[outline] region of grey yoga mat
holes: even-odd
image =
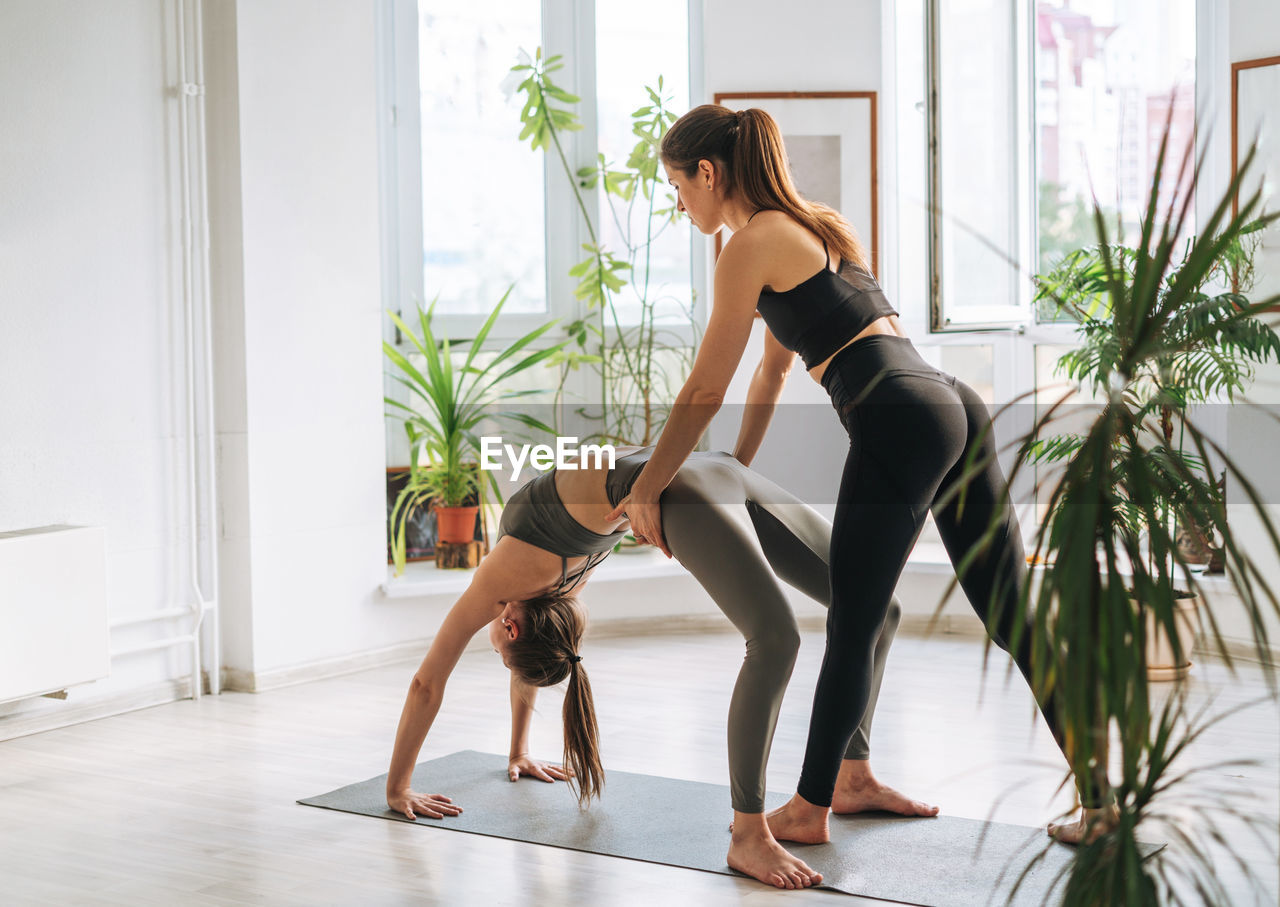
[[[729,840],[729,791],[725,786],[608,770],[603,798],[582,812],[565,784],[526,780],[513,784],[508,780],[506,756],[464,751],[417,765],[413,781],[414,790],[444,793],[465,809],[461,815],[440,820],[418,819],[416,824],[733,875],[725,861]],[[825,877],[821,887],[857,895],[917,905],[981,905],[1004,903],[1016,879],[1046,844],[1043,829],[951,817],[912,819],[881,815],[832,816],[830,844],[787,847]],[[406,822],[410,820],[386,808],[385,774],[298,802],[302,804]],[[1054,843],[1022,881],[1012,904],[1039,906],[1049,902],[1054,879],[1070,860],[1073,848]],[[771,808],[787,799],[777,794],[769,799]]]

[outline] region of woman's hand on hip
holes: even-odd
[[[420,816],[436,819],[441,819],[447,816],[456,816],[463,811],[461,807],[454,805],[450,798],[439,794],[422,795],[411,791],[387,796],[387,804],[393,811],[413,820]]]
[[[526,754],[510,759],[508,769],[508,774],[511,781],[515,783],[521,776],[537,778],[545,782],[566,781],[574,774],[560,765],[533,759]]]
[[[661,512],[658,496],[650,496],[638,491],[638,484],[605,519],[611,521],[619,519],[625,515],[630,523],[631,531],[638,543],[654,545],[660,549],[669,559],[672,555],[666,543],[661,524]]]

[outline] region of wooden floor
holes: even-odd
[[[385,772],[394,728],[413,665],[403,664],[256,695],[238,694],[181,702],[0,744],[0,904],[536,904],[831,903],[879,903],[826,892],[774,892],[755,881],[421,827],[299,806],[294,800]],[[873,736],[873,764],[886,782],[939,804],[948,814],[1037,826],[1069,803],[1059,792],[1060,758],[1047,732],[1032,720],[1029,696],[1019,677],[1007,679],[1000,653],[983,681],[979,641],[954,637],[900,638],[892,652]],[[741,650],[740,637],[726,633],[592,640],[584,652],[600,711],[606,767],[724,784],[724,714]],[[1189,753],[1186,767],[1242,758],[1257,764],[1208,769],[1196,788],[1250,795],[1253,808],[1274,820],[1280,813],[1280,724],[1274,699],[1241,710],[1210,729]],[[424,759],[466,748],[506,752],[506,679],[493,652],[466,654],[447,693],[442,715],[423,752]],[[773,748],[770,788],[790,792],[796,781],[822,638],[807,633]],[[1220,664],[1195,667],[1194,700],[1217,714],[1265,696],[1260,670],[1250,666],[1233,679]],[[1262,841],[1232,833],[1235,850],[1271,887],[1260,903],[1277,903],[1276,835]],[[544,694],[534,752],[557,757],[559,697]],[[1233,887],[1232,904],[1252,904],[1224,852],[1221,864]],[[1182,818],[1202,827],[1203,815],[1187,808]]]

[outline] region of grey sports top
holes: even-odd
[[[500,518],[496,541],[508,535],[560,556],[562,563],[562,577],[554,593],[571,591],[588,571],[602,562],[626,533],[622,530],[608,534],[600,534],[589,530],[572,517],[564,506],[555,485],[555,469],[534,477],[509,497]],[[616,506],[629,492],[632,485],[653,452],[653,446],[617,458],[606,479],[606,491],[611,505]],[[567,558],[584,556],[588,559],[571,577],[567,571]]]

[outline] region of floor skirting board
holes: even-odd
[[[50,701],[33,712],[0,717],[0,741],[16,738],[189,698],[189,682],[181,678],[79,701],[73,689],[67,701]],[[222,672],[223,690],[255,693],[345,675],[371,668],[419,661],[429,649],[430,637],[386,647],[260,672],[225,667]],[[725,617],[717,612],[662,616],[598,618],[589,623],[588,640],[665,634],[736,633]],[[983,626],[973,614],[956,612],[934,617],[921,614],[903,614],[898,634],[924,638],[943,636],[983,639]],[[1225,644],[1230,657],[1250,664],[1260,664],[1256,649],[1243,640],[1228,639]],[[797,615],[799,629],[819,632],[825,627],[823,613]],[[1215,648],[1208,646],[1202,636],[1193,652],[1193,660],[1221,660]],[[1280,667],[1280,649],[1273,647],[1266,650],[1270,665]],[[479,633],[467,649],[488,646],[487,640]],[[210,689],[206,677],[203,689]]]
[[[21,713],[0,717],[0,741],[26,736],[190,698],[191,685],[188,678],[178,678],[79,701],[73,688],[66,700],[48,700],[47,704],[30,713]],[[203,689],[208,690],[207,677]]]

